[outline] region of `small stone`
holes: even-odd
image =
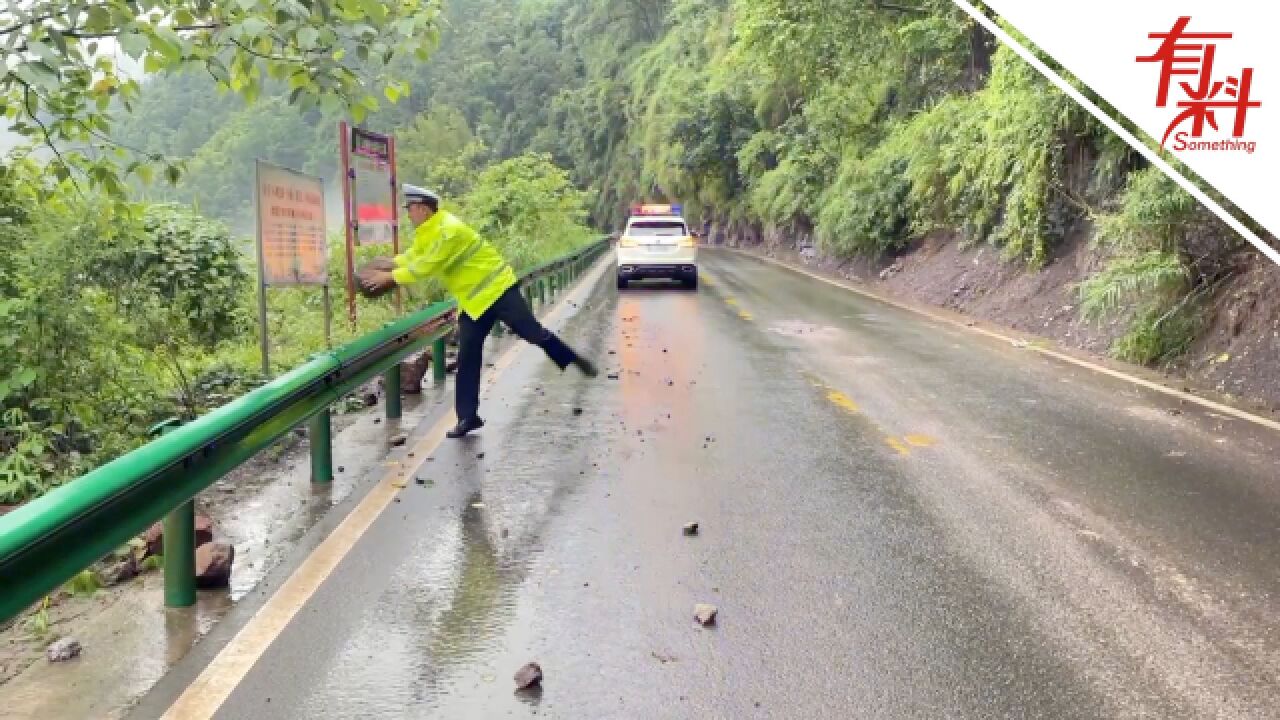
[[[71,637],[64,637],[48,646],[46,650],[46,655],[49,662],[63,662],[78,657],[82,650],[81,642]]]
[[[682,530],[685,536],[694,536],[698,535],[699,529],[699,523],[695,522],[691,522],[684,525]]]
[[[702,626],[709,626],[714,624],[717,616],[718,610],[716,606],[709,604],[697,604],[695,607],[695,618]]]
[[[394,447],[402,446],[406,444],[408,438],[406,433],[400,433],[390,437],[389,444]]]
[[[542,669],[538,663],[531,661],[518,670],[514,677],[515,682],[518,690],[525,690],[540,684],[543,677]]]
[[[235,554],[233,546],[226,543],[210,542],[199,546],[196,550],[195,566],[197,587],[206,588],[219,588],[228,586]]]
[[[419,476],[414,478],[417,485],[421,486],[425,486],[426,484],[426,480]]]
[[[611,380],[615,380],[619,379],[619,374],[617,373],[608,373],[607,378]]]
[[[338,466],[337,469],[337,473],[341,473],[345,472],[345,467],[343,466]]]
[[[109,565],[109,566],[97,573],[104,586],[113,586],[132,579],[140,573],[135,556],[131,554]]]
[[[378,401],[378,397],[377,393],[371,392],[366,392],[362,399],[363,403],[366,407],[370,407],[376,405]]]
[[[477,459],[484,459],[485,457],[485,453],[483,452],[479,452],[476,456]]]
[[[579,407],[574,407],[572,410],[573,415],[578,416],[582,415],[583,411],[583,408]]]
[[[509,530],[506,528],[502,528],[500,535],[503,539],[506,539],[509,535]]]
[[[375,423],[373,424],[381,424],[383,418],[379,417],[375,417],[373,422]]]

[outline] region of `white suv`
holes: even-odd
[[[680,206],[660,205],[635,206],[617,245],[617,285],[619,289],[625,289],[630,281],[648,278],[664,278],[680,281],[687,289],[697,288],[696,240],[680,214]]]

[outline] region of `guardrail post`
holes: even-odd
[[[195,502],[193,498],[181,504],[165,516],[163,523],[163,539],[162,544],[165,606],[173,608],[190,607],[196,603],[195,568]],[[178,428],[182,422],[176,418],[170,418],[150,428],[149,435],[154,437],[166,434]]]
[[[545,278],[539,278],[536,282],[536,292],[538,299],[539,305],[545,305],[546,301],[546,293]]]
[[[385,415],[388,420],[398,419],[402,417],[401,378],[401,364],[396,364],[384,372],[384,388],[386,396],[385,409]]]
[[[443,385],[446,379],[447,371],[445,354],[446,350],[445,345],[445,339],[442,337],[433,342],[432,347],[432,359],[431,363],[433,372],[433,382],[438,387]]]
[[[333,478],[332,466],[331,419],[330,409],[327,407],[309,420],[308,435],[310,448],[311,466],[311,482],[315,484],[327,484],[332,482]]]
[[[190,607],[196,603],[195,564],[195,498],[181,504],[167,515],[163,522],[163,535],[164,595],[166,607],[175,608]]]

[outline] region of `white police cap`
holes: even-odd
[[[426,200],[435,203],[439,203],[439,196],[434,192],[421,187],[405,183],[402,187],[402,193],[406,201],[419,201]]]

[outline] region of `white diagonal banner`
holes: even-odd
[[[1280,200],[1273,180],[1280,165],[1280,54],[1275,34],[1280,25],[1280,0],[1074,0],[1070,4],[1039,0],[986,0],[986,4],[1088,87],[1271,233],[1280,236]],[[1079,93],[1066,86],[1069,93],[1279,265],[1280,255]],[[953,0],[1061,87],[1066,83],[965,0]]]

